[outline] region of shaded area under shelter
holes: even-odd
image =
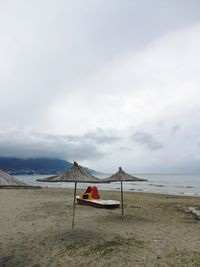
[[[111,176],[107,178],[104,179],[105,182],[119,182],[120,180],[121,184],[121,201],[122,215],[124,215],[124,211],[123,196],[123,182],[131,182],[138,181],[136,182],[148,181],[145,179],[139,178],[131,175],[122,170],[122,169],[120,166],[118,171],[119,172],[117,172]]]
[[[72,229],[74,229],[74,224],[75,210],[76,192],[77,187],[77,183],[110,183],[103,179],[99,179],[93,176],[87,172],[82,169],[81,166],[78,165],[78,163],[74,162],[74,164],[70,169],[65,172],[55,176],[50,177],[43,179],[39,179],[36,181],[45,182],[73,182],[75,183],[74,192],[73,210]]]

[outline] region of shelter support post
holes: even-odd
[[[75,213],[75,209],[76,195],[77,182],[75,182],[74,195],[73,209],[73,213],[72,226],[72,230],[74,230],[74,223]]]
[[[122,217],[124,214],[124,210],[123,197],[123,183],[121,180],[121,203],[122,213]]]

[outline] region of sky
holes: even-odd
[[[102,172],[115,172],[119,166],[130,173],[200,173],[200,66],[200,0],[78,0],[74,1],[64,0],[40,0],[28,1],[0,0],[0,156],[26,158],[44,157],[65,159],[71,162],[76,161],[84,165]]]

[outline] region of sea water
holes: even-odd
[[[176,195],[196,196],[200,196],[200,174],[193,175],[191,174],[134,174],[134,176],[141,178],[147,179],[149,181],[141,182],[123,182],[123,191],[143,192],[158,193]],[[36,179],[43,179],[49,176],[46,175],[19,175],[15,177],[31,185],[39,185],[43,187],[69,188],[74,188],[74,183],[70,183],[60,182],[56,183],[38,182],[37,183]],[[115,183],[103,184],[97,184],[99,190],[113,190],[117,191],[120,190],[121,186],[120,182],[113,182]],[[78,183],[77,187],[85,189],[90,184],[82,183]],[[109,176],[109,174],[105,175],[99,175],[98,178],[104,178]]]

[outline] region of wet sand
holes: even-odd
[[[187,207],[200,208],[200,198],[190,197],[181,197],[152,194],[128,192],[124,193],[124,202],[125,216],[121,217],[121,209],[109,210],[76,205],[75,231],[71,231],[73,190],[65,189],[42,189],[30,190],[20,189],[7,190],[1,189],[0,194],[0,266],[15,266],[38,267],[48,266],[52,267],[63,266],[148,266],[200,266],[200,220],[191,213],[185,211],[190,211]],[[101,198],[108,199],[120,200],[120,192],[114,192],[100,191]],[[78,190],[78,194],[83,191]]]

